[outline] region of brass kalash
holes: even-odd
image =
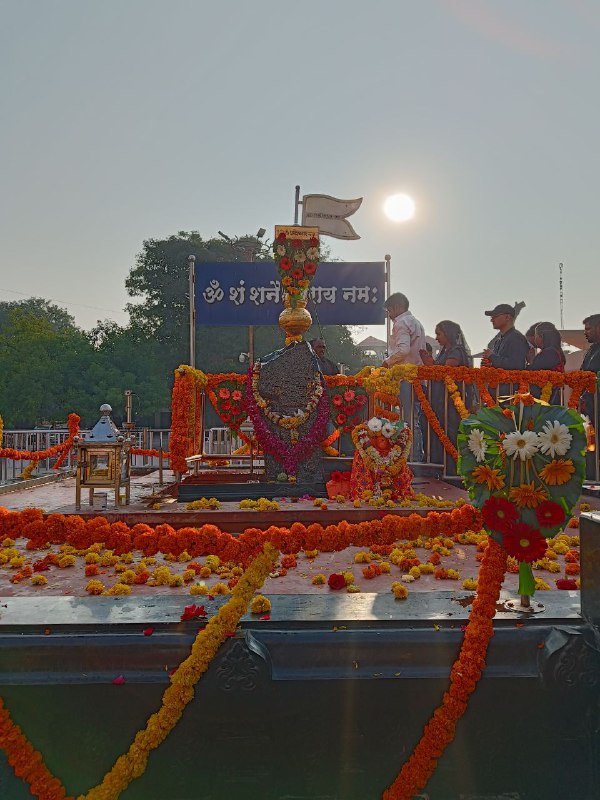
[[[99,408],[102,415],[88,436],[74,436],[74,443],[77,448],[76,499],[76,510],[81,509],[81,488],[89,489],[89,505],[94,506],[94,489],[113,489],[115,497],[115,507],[130,504],[130,480],[132,439],[121,434],[110,416],[112,409],[110,405],[104,404]],[[125,489],[123,503],[121,489]]]

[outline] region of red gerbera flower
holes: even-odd
[[[354,391],[350,389],[347,389],[344,393],[344,399],[348,402],[352,401],[354,399],[355,395]]]
[[[282,258],[280,262],[279,263],[279,268],[282,270],[286,271],[290,270],[292,266],[292,262],[287,258]]]
[[[535,512],[540,527],[545,528],[552,528],[562,523],[566,516],[563,508],[558,504],[549,500],[547,500],[542,502],[536,507]]]
[[[230,397],[230,391],[226,387],[219,389],[219,397],[223,399],[226,399]]]
[[[306,262],[304,265],[304,272],[309,275],[315,274],[316,270],[316,265],[312,262]]]
[[[544,557],[547,547],[547,542],[545,537],[541,535],[539,531],[525,523],[516,523],[510,532],[504,535],[503,540],[503,544],[508,554],[520,561],[530,563]]]
[[[280,232],[277,236],[277,241],[279,241],[281,242],[286,240],[286,235],[284,232]]]
[[[300,248],[302,245],[302,241],[299,239],[296,239],[292,240],[292,246],[295,248]]]
[[[336,406],[341,406],[343,403],[343,399],[341,395],[337,394],[334,394],[332,398],[332,403]]]
[[[514,524],[519,518],[519,512],[515,505],[503,498],[492,496],[486,500],[482,507],[482,512],[485,524],[490,530],[505,534],[509,533]]]
[[[231,404],[229,400],[226,400],[221,403],[221,409],[227,412],[231,410]]]
[[[239,390],[234,390],[231,395],[232,399],[236,401],[241,400],[242,398],[242,392]]]
[[[291,277],[295,280],[301,280],[303,277],[303,273],[301,269],[297,268],[291,273]]]
[[[345,422],[346,424],[346,415],[341,413],[336,416],[336,423],[339,425],[344,425]]]

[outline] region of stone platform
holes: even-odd
[[[275,597],[269,621],[246,615],[235,636],[227,641],[197,688],[196,696],[167,740],[151,755],[147,771],[123,795],[124,800],[218,800],[240,796],[252,800],[375,800],[394,778],[447,687],[450,669],[461,643],[472,596],[441,591],[411,596],[403,604],[378,594]],[[179,621],[182,606],[174,597],[151,598],[14,598],[0,612],[0,696],[50,766],[75,796],[97,783],[159,704],[170,671],[187,656],[199,624]],[[580,616],[578,593],[563,592],[544,599],[546,611],[529,619],[499,609],[485,672],[454,739],[422,797],[438,800],[510,798],[514,800],[573,797],[594,800],[599,796],[600,735],[597,725],[600,666],[593,627]],[[5,798],[24,800],[30,796],[0,755],[0,783]],[[206,602],[211,615],[226,598]],[[143,636],[148,625],[154,628],[153,636]],[[112,684],[122,674],[125,684]]]

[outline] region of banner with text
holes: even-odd
[[[240,263],[210,263],[196,262],[196,324],[223,325],[277,325],[279,316],[283,309],[280,282],[273,262]],[[385,262],[332,262],[320,264],[309,292],[308,311],[323,325],[339,324],[352,325],[381,324],[385,323]]]

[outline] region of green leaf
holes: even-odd
[[[518,589],[519,595],[533,596],[535,592],[535,581],[532,570],[531,565],[525,562],[519,562],[519,584]]]

